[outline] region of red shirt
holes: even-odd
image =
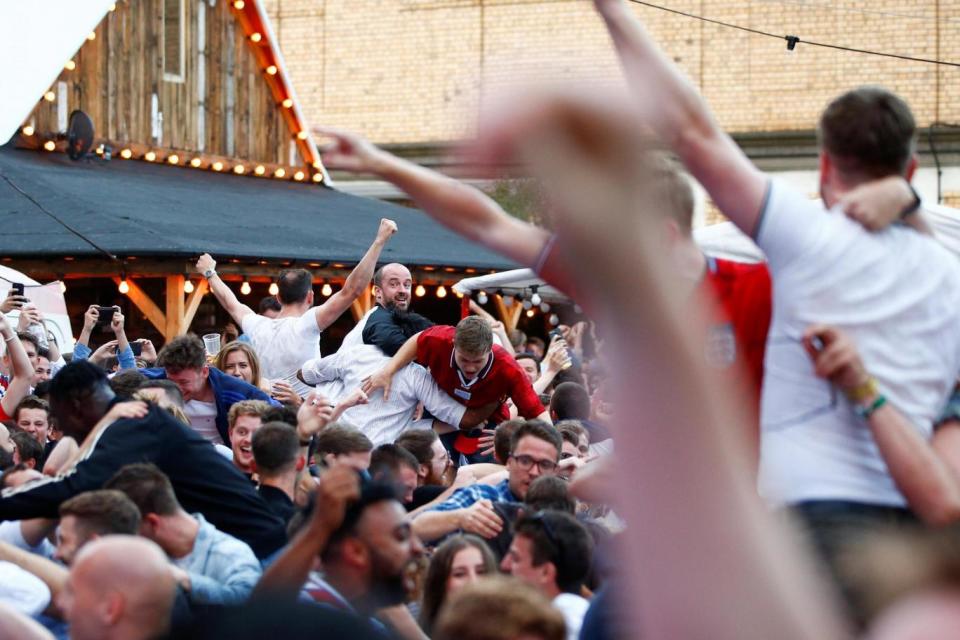
[[[758,398],[763,378],[763,366],[766,340],[770,322],[772,298],[770,274],[765,263],[750,264],[709,257],[707,275],[701,286],[708,288],[722,309],[722,317],[715,319],[710,326],[708,362],[713,366],[724,368],[738,362],[747,369]],[[717,344],[723,341],[729,332],[733,341],[728,352],[724,344]]]
[[[460,403],[470,408],[480,407],[495,402],[501,404],[492,417],[498,422],[509,419],[509,413],[503,404],[507,398],[511,398],[523,418],[534,419],[546,411],[527,377],[514,358],[500,346],[494,344],[489,361],[473,380],[465,381],[454,360],[454,340],[456,328],[452,326],[434,326],[422,332],[418,338],[416,361],[429,369],[438,387]]]

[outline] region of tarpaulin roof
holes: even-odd
[[[399,230],[382,254],[381,261],[397,261],[411,266],[432,265],[486,269],[510,269],[517,265],[449,231],[418,210],[345,194],[327,187],[265,178],[242,177],[121,159],[72,161],[63,154],[18,150],[8,146],[0,149],[0,255],[18,257],[115,255],[119,256],[190,257],[207,251],[216,256],[357,262],[373,241],[381,217],[396,220]]]

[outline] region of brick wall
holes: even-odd
[[[380,143],[436,142],[468,136],[479,105],[504,87],[523,85],[532,80],[584,80],[597,83],[619,82],[619,72],[606,34],[589,0],[265,0],[299,96],[311,121],[358,130]],[[872,82],[885,85],[909,99],[921,126],[932,121],[960,122],[960,69],[876,57],[799,45],[795,52],[787,52],[784,41],[744,33],[637,5],[634,9],[660,43],[700,87],[725,127],[737,132],[811,129],[828,98],[849,87]],[[661,0],[652,0],[669,7],[778,34],[795,34],[806,39],[915,56],[960,61],[960,0]]]

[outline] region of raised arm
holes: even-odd
[[[234,293],[222,280],[216,272],[216,262],[210,255],[205,253],[197,260],[196,271],[206,277],[211,290],[218,301],[238,325],[242,325],[242,320],[245,316],[254,312],[250,307],[240,302]]]
[[[404,192],[424,211],[442,225],[469,239],[528,267],[534,267],[549,236],[545,230],[511,216],[490,198],[478,190],[461,182],[392,155],[376,147],[358,135],[343,131],[325,128],[316,128],[317,134],[334,140],[334,147],[324,154],[324,161],[328,167],[359,173],[370,173],[393,184]]]
[[[573,98],[547,103],[542,112],[548,115],[509,133],[538,178],[550,187],[560,256],[578,268],[572,273],[596,316],[603,323],[617,394],[617,455],[629,464],[616,464],[616,508],[631,525],[631,544],[623,548],[624,600],[637,603],[626,611],[635,634],[653,640],[703,636],[718,640],[825,640],[846,637],[826,588],[816,580],[812,564],[761,503],[751,482],[744,444],[728,437],[728,426],[746,418],[737,413],[744,403],[722,386],[725,382],[705,370],[695,320],[694,303],[673,280],[668,254],[644,221],[652,208],[670,206],[671,197],[650,180],[650,158],[645,158],[643,132],[633,112],[615,112],[616,101],[599,102],[594,94],[590,103]],[[658,100],[665,99],[655,82],[648,90]]]
[[[318,557],[325,547],[330,537],[342,523],[348,503],[359,498],[360,494],[359,478],[354,470],[345,466],[333,466],[324,472],[315,495],[316,500],[309,520],[275,561],[264,573],[254,591],[254,596],[270,595],[294,598],[305,582]]]
[[[884,398],[862,363],[855,346],[848,336],[831,327],[821,325],[811,327],[805,332],[804,344],[814,361],[817,375],[830,380],[867,414],[867,424],[895,483],[916,515],[926,523],[935,526],[943,526],[960,520],[960,471],[951,467],[949,463],[905,416]],[[819,350],[813,346],[814,338],[820,339],[823,348]]]
[[[12,372],[12,377],[5,394],[0,402],[0,406],[8,416],[12,416],[19,402],[29,394],[32,378],[34,374],[34,369],[19,338],[10,326],[5,316],[0,313],[0,334],[5,342],[5,346],[10,357]]]
[[[721,211],[745,233],[753,237],[756,232],[768,180],[748,159],[732,139],[721,130],[703,99],[682,72],[658,47],[624,0],[594,0],[594,4],[606,24],[624,71],[637,112],[642,122],[675,151],[689,172],[702,184]]]
[[[390,237],[397,232],[397,225],[393,220],[381,219],[375,239],[361,260],[354,268],[346,279],[342,289],[333,294],[325,303],[314,308],[318,328],[322,331],[335,322],[351,305],[358,298],[363,295],[371,281],[380,255]]]

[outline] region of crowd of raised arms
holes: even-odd
[[[252,310],[218,277],[216,257],[204,253],[195,265],[232,321],[217,350],[191,333],[156,348],[149,340],[128,339],[121,308],[89,307],[69,362],[34,330],[44,318],[13,288],[0,306],[4,354],[0,363],[0,639],[278,638],[597,639],[825,640],[860,637],[884,640],[956,637],[960,625],[960,355],[960,264],[931,232],[910,180],[916,168],[914,117],[903,99],[879,87],[855,87],[827,104],[820,119],[819,201],[758,170],[715,121],[702,98],[649,36],[625,0],[593,0],[621,62],[628,93],[581,90],[527,94],[485,118],[469,154],[485,166],[517,165],[542,184],[544,228],[511,216],[478,190],[389,154],[351,133],[327,129],[326,166],[388,180],[438,223],[529,268],[581,306],[587,318],[538,338],[508,329],[478,306],[455,326],[437,325],[413,306],[411,271],[379,257],[399,227],[386,218],[340,290],[315,306],[312,273],[290,268],[277,275],[279,292]],[[705,255],[694,241],[692,177],[765,255],[764,263],[744,264]],[[321,337],[371,284],[375,303],[331,354],[321,355]],[[116,340],[91,345],[96,325],[108,325]]]

